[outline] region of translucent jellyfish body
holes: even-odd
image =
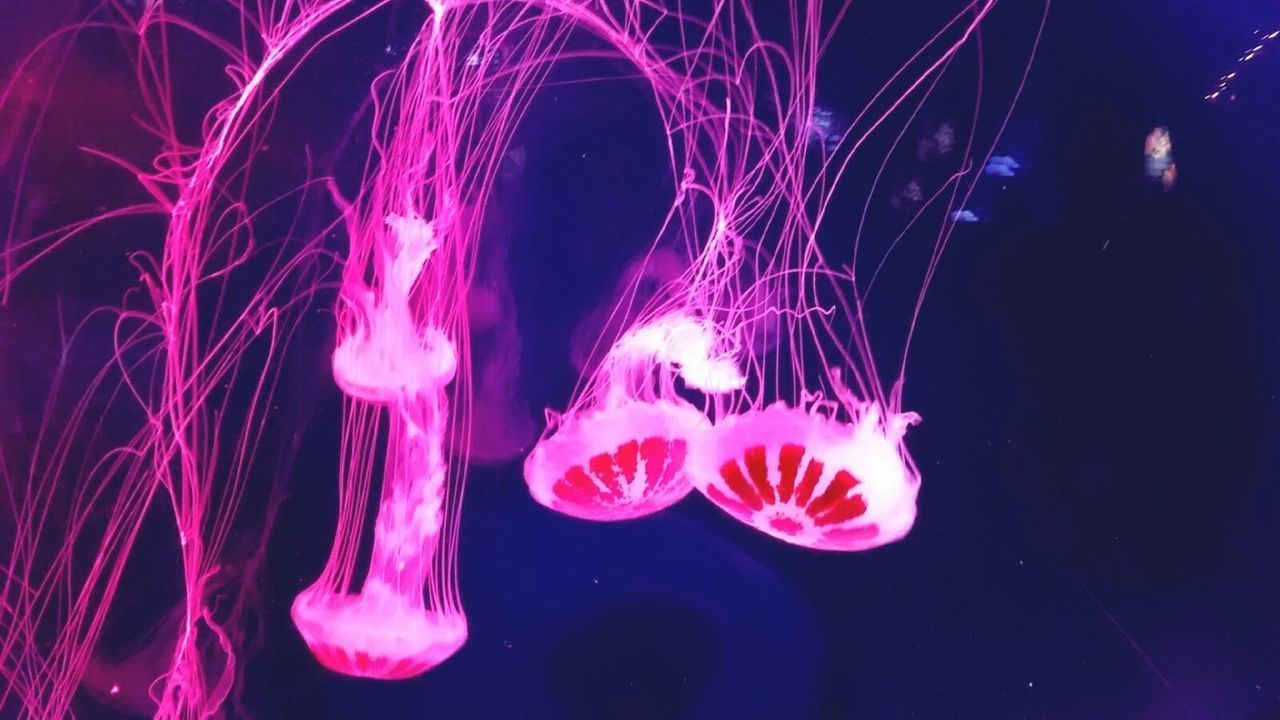
[[[399,398],[413,395],[440,384],[452,376],[458,362],[452,344],[439,331],[429,328],[420,331],[414,326],[406,305],[377,303],[368,297],[364,304],[366,323],[340,341],[333,354],[332,367],[335,381],[348,396],[376,404],[390,404]]]
[[[594,385],[589,401],[566,414],[548,436],[544,437],[525,461],[525,477],[534,498],[545,506],[578,518],[593,520],[624,520],[648,515],[670,506],[693,490],[683,470],[689,449],[709,426],[706,416],[676,393],[674,379],[678,376],[689,386],[710,393],[739,388],[743,380],[734,364],[718,354],[712,329],[683,313],[675,311],[641,323],[624,333],[613,345],[593,377]]]
[[[313,654],[321,664],[333,671],[354,676],[393,680],[416,676],[434,667],[455,653],[466,642],[467,626],[464,615],[428,612],[419,604],[406,603],[399,593],[376,582],[368,582],[360,595],[338,595],[309,590],[297,596],[292,609],[293,621]]]
[[[429,326],[420,329],[410,309],[409,296],[426,263],[437,248],[432,224],[415,215],[406,216],[392,215],[388,217],[390,251],[382,269],[383,283],[378,293],[358,281],[349,280],[344,295],[350,314],[349,327],[342,333],[332,359],[333,374],[338,385],[348,396],[373,403],[385,404],[442,386],[453,377],[457,363],[456,352],[451,342],[439,331]]]
[[[298,595],[291,610],[294,623],[317,659],[328,668],[349,675],[396,680],[422,673],[452,655],[466,641],[466,618],[450,599],[453,593],[446,587],[443,602],[424,603],[424,584],[435,590],[440,583],[435,555],[441,544],[446,468],[442,453],[443,433],[446,416],[443,388],[415,398],[405,398],[392,408],[387,458],[368,571],[360,592],[350,594],[355,556],[360,545],[361,513],[343,513],[331,556],[319,580]],[[362,473],[363,460],[357,452],[348,480]],[[342,498],[344,510],[364,507],[360,498]],[[435,601],[442,593],[432,592]]]
[[[868,406],[854,423],[844,423],[814,412],[778,403],[767,408],[729,417],[714,425],[691,450],[688,465],[690,481],[713,502],[739,520],[780,540],[815,549],[843,551],[868,550],[905,537],[915,521],[919,474],[901,446],[902,434],[916,416],[902,415],[884,421],[879,411]]]
[[[333,550],[320,579],[297,596],[292,608],[293,621],[319,663],[347,675],[397,680],[422,673],[455,653],[467,637],[465,616],[452,602],[424,603],[424,584],[441,584],[432,572],[434,555],[441,543],[447,469],[442,450],[448,413],[445,389],[458,367],[455,346],[438,327],[416,323],[407,299],[435,245],[430,225],[420,220],[391,216],[393,250],[383,268],[380,296],[357,281],[345,292],[355,320],[341,338],[333,356],[334,380],[353,401],[346,429],[340,520]],[[373,442],[372,425],[358,420],[362,403],[368,419],[385,411],[391,416],[383,482],[368,571],[360,591],[351,593],[355,556],[360,546],[364,501],[373,455],[367,451]]]
[[[593,520],[624,520],[651,514],[670,506],[687,495],[693,489],[684,475],[684,465],[691,439],[708,426],[705,415],[682,401],[659,400],[651,402],[631,402],[566,418],[552,436],[539,443],[525,461],[524,472],[532,496],[544,506],[578,518]]]

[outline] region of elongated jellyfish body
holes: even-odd
[[[405,395],[387,407],[390,417],[386,463],[368,570],[359,593],[346,592],[358,538],[341,527],[331,561],[319,580],[298,595],[292,607],[293,621],[316,658],[327,668],[349,675],[385,679],[401,679],[425,672],[456,652],[467,639],[467,624],[461,610],[447,603],[429,607],[423,598],[441,542],[447,468],[442,449],[448,408],[442,388]]]
[[[903,538],[914,524],[920,477],[900,442],[911,415],[884,420],[876,410],[868,409],[855,424],[836,421],[819,413],[778,403],[763,410],[731,416],[704,434],[689,455],[689,476],[697,488],[731,516],[769,535],[790,543],[821,550],[857,551],[871,549]]]
[[[375,84],[379,104],[374,122],[380,163],[353,204],[342,202],[349,239],[338,312],[338,342],[332,358],[334,381],[347,398],[340,473],[338,526],[333,547],[319,579],[296,597],[292,609],[294,623],[319,663],[332,670],[361,678],[402,679],[425,672],[454,654],[467,641],[467,624],[459,595],[456,563],[461,499],[472,431],[474,382],[470,321],[486,318],[482,301],[469,312],[468,300],[484,297],[471,292],[486,203],[524,96],[537,84],[529,75],[549,46],[535,23],[524,29],[522,5],[496,0],[471,6],[434,4],[394,82]],[[380,460],[382,481],[371,543],[363,537],[373,475]],[[506,66],[498,49],[509,35],[526,39]]]
[[[445,471],[441,448],[445,411],[442,391],[405,400],[391,410],[387,466],[374,534],[371,563],[360,593],[335,592],[324,578],[298,595],[291,610],[294,623],[317,659],[328,668],[349,675],[385,679],[407,678],[426,671],[458,651],[468,635],[465,617],[459,610],[426,608],[422,594],[440,538]]]

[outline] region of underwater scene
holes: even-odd
[[[1279,720],[1280,704],[1280,6],[1255,0],[0,0],[0,720],[194,719]]]

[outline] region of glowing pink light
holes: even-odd
[[[852,551],[870,549],[902,538],[914,524],[920,475],[900,449],[901,437],[913,416],[900,416],[885,424],[874,407],[868,407],[856,425],[846,424],[779,403],[757,413],[733,416],[720,423],[695,446],[690,461],[690,476],[705,495],[734,517],[767,534],[790,543],[818,549]]]
[[[467,631],[465,616],[454,607],[427,608],[422,594],[440,541],[446,468],[442,453],[443,427],[447,414],[442,389],[404,400],[391,410],[390,442],[368,573],[358,594],[340,591],[347,581],[340,570],[329,570],[296,598],[291,611],[296,626],[317,659],[328,668],[345,674],[385,679],[399,679],[421,674],[453,654],[465,642]],[[351,543],[339,541],[335,546],[349,552]]]
[[[453,655],[467,640],[467,622],[461,605],[456,567],[460,512],[473,414],[469,320],[482,315],[468,307],[483,214],[511,134],[557,43],[542,20],[530,16],[526,4],[495,0],[471,4],[435,3],[402,64],[375,88],[377,113],[374,123],[378,162],[354,203],[335,197],[344,211],[349,242],[338,309],[338,341],[331,362],[335,382],[347,397],[338,488],[340,510],[334,543],[320,577],[296,597],[292,609],[293,622],[320,664],[338,672],[361,677],[400,679],[423,673]],[[382,423],[388,422],[373,543],[361,541]],[[367,568],[361,580],[361,548],[371,546]],[[519,48],[499,61],[494,47]]]
[[[691,442],[698,443],[698,431],[708,424],[702,413],[684,403],[657,400],[652,402],[623,403],[565,419],[549,438],[539,443],[525,461],[524,471],[532,495],[540,504],[575,517],[590,520],[625,520],[658,512],[683,498],[693,489],[684,475],[684,462]]]
[[[690,444],[699,442],[702,431],[710,425],[702,413],[677,395],[674,383],[677,376],[693,387],[712,393],[741,387],[743,379],[731,363],[715,354],[715,341],[706,326],[682,314],[670,314],[635,325],[612,346],[593,377],[592,389],[581,403],[552,426],[525,461],[525,477],[534,498],[548,507],[579,518],[594,520],[622,520],[645,516],[663,509],[680,500],[692,490],[683,470]]]

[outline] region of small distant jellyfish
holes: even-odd
[[[1171,190],[1177,182],[1177,170],[1172,149],[1172,139],[1167,127],[1156,127],[1147,136],[1144,145],[1144,161],[1145,175],[1149,181],[1158,182],[1166,192]]]
[[[889,203],[894,209],[906,211],[917,208],[926,199],[921,179],[918,175],[912,177],[902,180],[897,190],[890,196]]]
[[[920,126],[916,143],[916,159],[924,163],[931,163],[950,155],[954,151],[956,143],[956,132],[950,121],[922,120]]]
[[[847,129],[843,121],[837,117],[834,111],[826,107],[815,106],[811,114],[809,125],[810,140],[825,148],[833,149],[844,141],[844,134]]]
[[[471,375],[470,433],[450,433],[450,450],[466,457],[472,464],[500,464],[522,456],[527,452],[537,434],[533,413],[529,411],[522,371],[522,343],[517,320],[518,311],[511,285],[506,234],[501,223],[502,213],[494,211],[495,203],[491,201],[476,253],[476,265],[466,299],[466,320],[469,327],[469,342]],[[476,212],[467,206],[461,214],[474,224]]]
[[[1011,178],[1016,176],[1021,168],[1021,165],[1015,157],[1008,155],[993,155],[988,160],[984,168],[985,175],[992,176]]]

